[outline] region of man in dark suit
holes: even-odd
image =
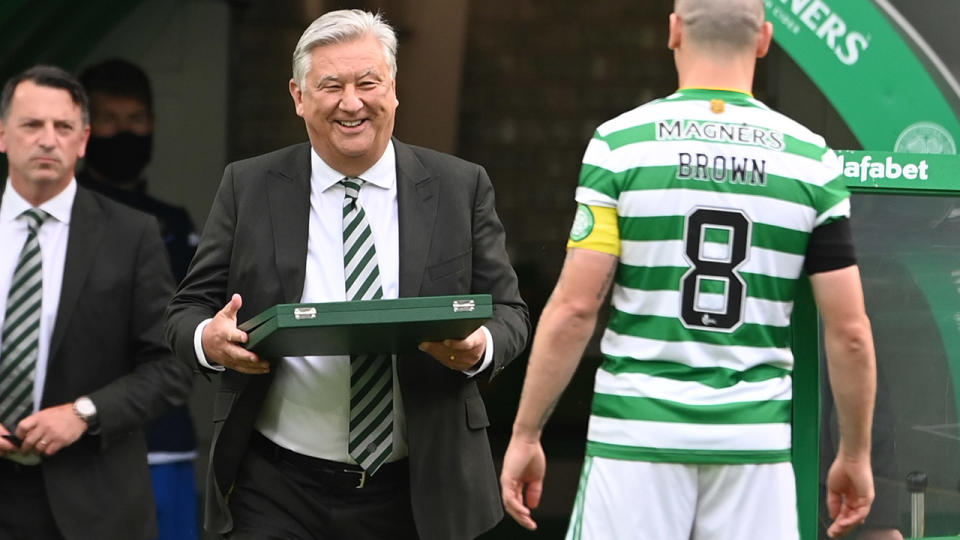
[[[396,36],[379,16],[354,9],[327,13],[309,25],[294,52],[294,75],[289,84],[297,114],[304,119],[310,142],[228,165],[191,267],[168,310],[167,336],[178,356],[193,365],[223,371],[214,411],[214,438],[207,489],[206,527],[232,538],[412,538],[452,540],[473,538],[495,525],[502,516],[495,470],[486,434],[488,418],[474,378],[492,378],[526,347],[530,321],[506,253],[504,228],[495,213],[492,185],[483,168],[444,154],[404,144],[392,137],[396,101]],[[494,318],[466,338],[421,344],[421,353],[386,357],[386,379],[376,378],[377,398],[359,396],[379,413],[367,431],[378,430],[384,417],[389,430],[370,443],[354,444],[354,383],[371,373],[348,356],[261,358],[242,347],[248,337],[236,324],[275,304],[363,299],[353,294],[357,282],[380,298],[486,293],[493,295]]]
[[[86,95],[76,79],[58,68],[39,65],[9,80],[0,95],[0,150],[7,154],[10,170],[0,203],[0,304],[4,308],[0,358],[0,452],[0,539],[146,539],[157,534],[143,426],[188,397],[190,370],[174,360],[162,340],[162,307],[174,288],[155,219],[78,187],[74,176],[77,159],[83,156],[90,129]]]

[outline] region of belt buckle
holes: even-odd
[[[343,472],[356,474],[360,476],[359,477],[358,484],[353,489],[360,489],[364,487],[367,479],[367,474],[366,470],[362,469],[358,471],[358,470],[343,469]]]

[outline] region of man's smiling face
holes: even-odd
[[[392,135],[397,105],[396,86],[381,45],[375,37],[368,35],[355,40],[316,47],[311,52],[311,65],[302,87],[291,79],[290,90],[298,115],[304,118],[310,142],[321,158],[334,169],[348,176],[356,176],[370,168],[382,155]]]

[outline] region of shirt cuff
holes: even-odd
[[[486,369],[492,362],[494,345],[491,333],[489,331],[485,326],[480,326],[485,335],[486,339],[486,348],[482,362],[476,367],[463,371],[463,373],[469,377],[472,377]]]
[[[203,351],[202,342],[202,333],[204,329],[212,320],[212,317],[201,322],[196,328],[194,338],[194,344],[197,360],[200,365],[208,369],[216,371],[225,371],[225,367],[218,364],[210,364],[207,360]]]

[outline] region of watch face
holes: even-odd
[[[88,398],[79,398],[75,403],[76,412],[82,417],[86,419],[91,417],[96,414],[96,409],[92,401]]]

